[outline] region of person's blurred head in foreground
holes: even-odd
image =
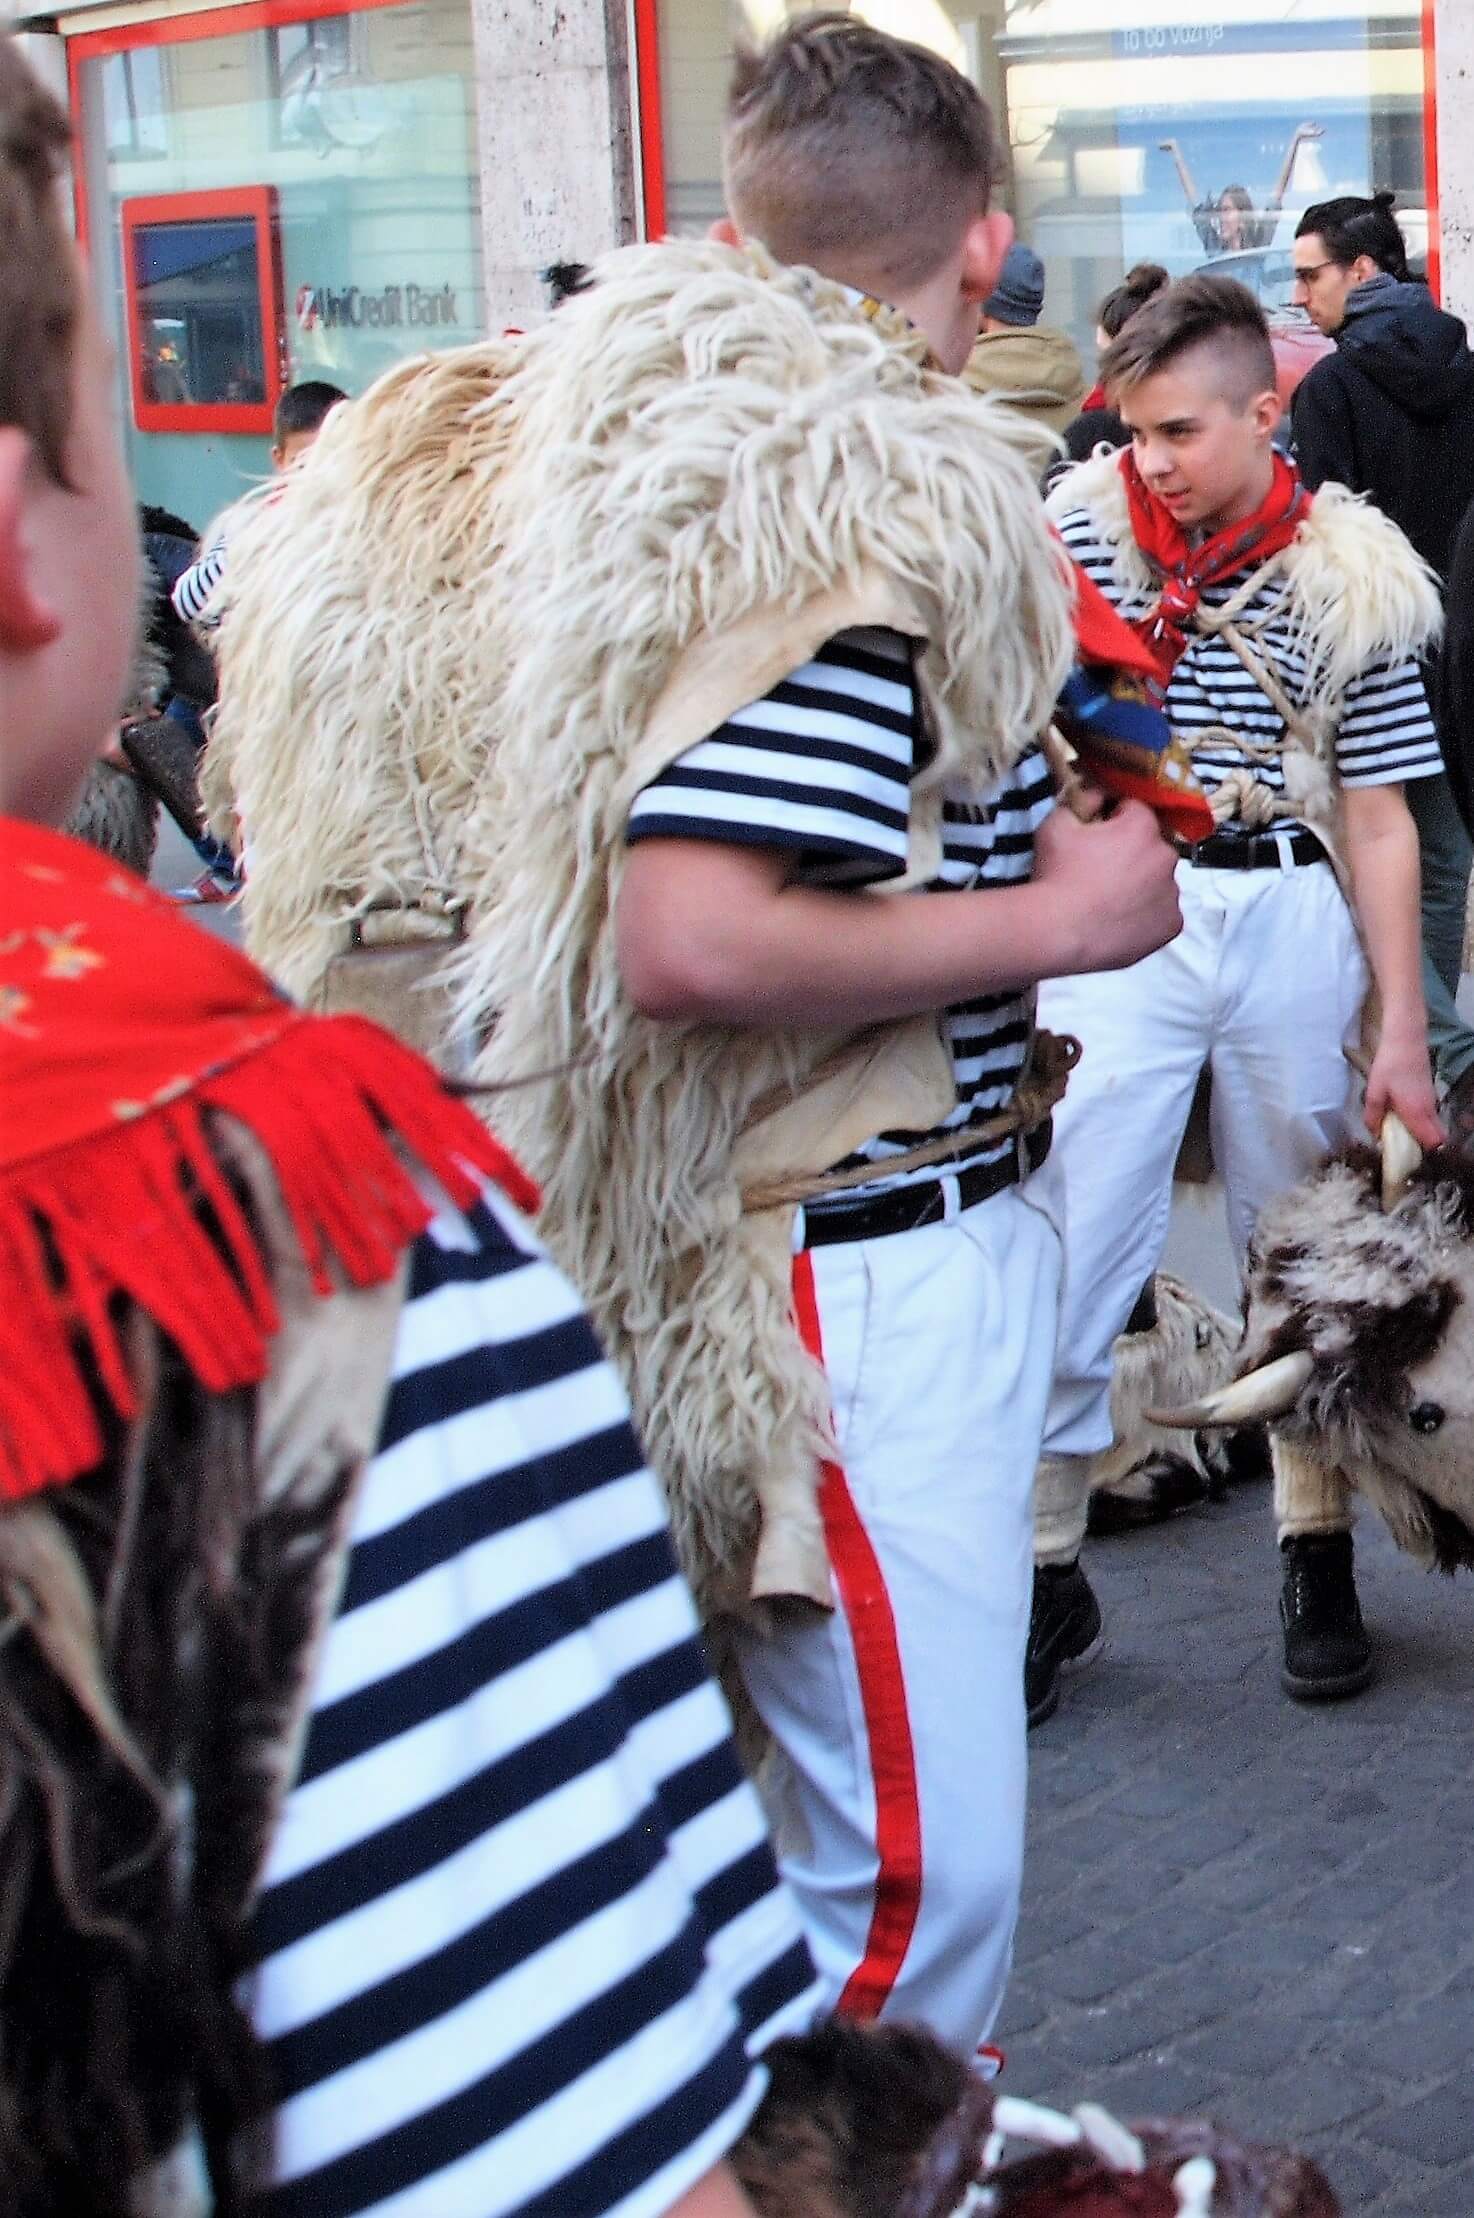
[[[117,716],[128,674],[139,604],[137,524],[114,423],[109,359],[64,216],[58,183],[69,140],[68,118],[32,73],[12,40],[0,34],[0,698],[0,811],[49,823],[62,822]]]

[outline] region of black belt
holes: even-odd
[[[929,1178],[861,1202],[804,1210],[804,1246],[809,1247],[871,1239],[911,1230],[942,1220],[947,1210],[946,1185],[955,1186],[958,1208],[967,1208],[1015,1185],[1044,1162],[1052,1144],[1052,1120],[1046,1118],[997,1160],[970,1167],[946,1178]],[[884,1175],[884,1162],[876,1164],[877,1175]]]
[[[1287,843],[1291,865],[1298,866],[1328,861],[1326,850],[1318,838],[1308,830],[1297,830],[1286,835],[1262,834],[1234,835],[1218,832],[1191,846],[1185,846],[1179,851],[1192,866],[1239,870],[1279,869],[1283,867],[1283,848]]]

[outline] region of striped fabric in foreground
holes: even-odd
[[[777,1881],[758,1801],[741,1774],[625,1401],[569,1286],[542,1256],[513,1212],[498,1201],[434,1225],[417,1250],[379,1451],[359,1496],[344,1596],[324,1649],[301,1774],[284,1811],[256,1921],[257,1967],[246,1994],[280,2088],[269,2218],[622,2217],[662,2211],[721,2157],[762,2094],[758,2049],[811,2018],[818,1994],[792,1903]]]

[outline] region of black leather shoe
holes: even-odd
[[[1370,1683],[1374,1672],[1372,1649],[1362,1620],[1353,1573],[1352,1535],[1348,1532],[1290,1536],[1281,1545],[1285,1568],[1280,1607],[1284,1634],[1283,1688],[1300,1701],[1340,1699],[1357,1694]]]
[[[1065,1566],[1035,1565],[1032,1606],[1025,1662],[1025,1689],[1028,1725],[1031,1730],[1053,1714],[1060,1700],[1059,1676],[1063,1665],[1088,1661],[1100,1644],[1102,1621],[1098,1602],[1078,1561]]]

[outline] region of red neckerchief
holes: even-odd
[[[1130,620],[1157,663],[1157,690],[1163,694],[1186,647],[1202,589],[1263,563],[1289,545],[1310,511],[1311,497],[1293,464],[1275,451],[1270,492],[1255,512],[1194,545],[1163,503],[1143,482],[1132,448],[1126,448],[1120,457],[1134,539],[1163,584],[1157,607],[1146,616]]]
[[[432,1214],[410,1167],[418,1164],[462,1207],[492,1178],[524,1209],[537,1206],[536,1190],[474,1115],[446,1094],[429,1066],[382,1029],[356,1017],[312,1017],[284,1000],[249,960],[186,920],[134,875],[89,847],[12,819],[0,819],[0,1501],[71,1480],[97,1462],[103,1447],[85,1365],[125,1419],[139,1406],[116,1330],[116,1295],[130,1296],[175,1342],[203,1385],[216,1393],[263,1379],[278,1315],[264,1258],[211,1147],[204,1112],[225,1111],[265,1147],[318,1292],[383,1282]]]

